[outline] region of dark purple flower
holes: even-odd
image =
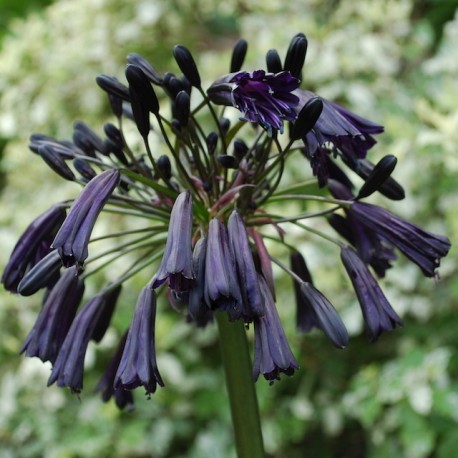
[[[87,348],[102,315],[105,307],[105,296],[100,293],[87,302],[75,318],[67,334],[54,364],[51,375],[48,381],[48,387],[57,381],[57,385],[61,387],[69,387],[74,392],[79,393],[83,387],[83,381],[84,361]]]
[[[228,220],[228,231],[229,241],[236,267],[243,303],[243,317],[246,322],[251,322],[254,316],[258,316],[264,314],[264,310],[262,297],[258,281],[258,277],[250,247],[246,228],[242,218],[238,212],[234,210]]]
[[[205,301],[205,271],[207,238],[203,237],[196,242],[193,252],[193,268],[195,279],[193,287],[189,293],[188,302],[188,309],[190,317],[199,327],[205,327],[213,318],[213,313],[209,305]]]
[[[298,365],[292,353],[282,327],[271,292],[266,282],[263,277],[259,275],[259,282],[264,302],[265,315],[254,318],[254,333],[255,337],[254,348],[253,376],[256,381],[261,373],[266,380],[272,381],[280,379],[280,374],[283,373],[289,376],[293,375],[295,370],[298,369]]]
[[[68,267],[72,265],[83,266],[84,262],[88,255],[88,244],[92,230],[99,214],[107,201],[118,184],[120,179],[120,172],[116,169],[109,169],[93,178],[84,188],[74,202],[67,217],[62,225],[51,246],[59,250],[64,266]]]
[[[397,259],[396,255],[391,244],[386,241],[383,237],[363,226],[353,215],[350,208],[345,217],[338,214],[332,214],[328,219],[331,226],[343,237],[351,244],[355,247],[359,255],[364,262],[372,267],[378,276],[383,278],[387,270],[392,267],[391,262]]]
[[[313,171],[320,181],[320,184],[326,183],[328,176],[324,157],[330,152],[330,147],[340,152],[346,162],[353,162],[361,158],[365,158],[368,150],[377,143],[372,135],[383,133],[384,127],[359,116],[352,112],[336,104],[325,99],[320,99],[323,103],[323,110],[312,130],[308,131],[303,137],[307,157],[310,159]],[[300,100],[295,110],[298,114],[307,102],[318,96],[310,91],[298,89],[293,92]]]
[[[132,392],[129,390],[125,390],[121,388],[115,388],[114,385],[115,376],[124,350],[127,337],[127,331],[122,337],[115,352],[104,374],[97,385],[95,391],[100,392],[103,402],[108,402],[113,396],[116,404],[121,410],[125,409],[130,411],[134,409],[134,401]]]
[[[171,213],[167,239],[163,257],[159,268],[152,281],[152,286],[155,290],[168,279],[170,288],[177,292],[183,292],[187,291],[191,288],[194,277],[192,267],[192,232],[193,224],[192,201],[191,194],[187,191],[180,194],[175,201]]]
[[[21,236],[15,246],[8,262],[4,270],[1,281],[5,289],[12,292],[17,292],[17,287],[26,272],[45,256],[50,252],[50,245],[58,229],[64,221],[66,214],[65,209],[59,206],[53,206],[48,210],[33,221],[27,228]]]
[[[393,330],[397,326],[403,323],[391,306],[377,282],[368,269],[355,250],[348,246],[343,246],[341,252],[341,259],[352,283],[360,304],[370,340],[375,342],[381,334]]]
[[[366,228],[384,239],[399,249],[406,257],[419,266],[425,276],[432,277],[436,275],[436,269],[439,267],[441,258],[446,256],[451,246],[449,238],[429,232],[395,215],[383,208],[375,205],[359,202],[353,202],[351,209],[351,214]]]
[[[164,386],[163,382],[157,367],[155,352],[155,345],[154,341],[155,331],[156,299],[155,291],[148,285],[142,289],[138,298],[132,321],[128,333],[124,349],[116,374],[114,382],[114,388],[118,389],[131,390],[143,385],[148,395],[156,391],[157,385]]]
[[[379,277],[384,277],[386,270],[392,267],[390,263],[397,258],[392,245],[383,236],[364,226],[354,214],[353,206],[345,210],[346,215],[345,217],[335,213],[330,216],[328,220],[332,227],[343,237],[356,248],[360,257],[366,264],[371,265]],[[328,183],[329,188],[333,196],[338,199],[347,200],[354,200],[354,195],[346,185],[335,180],[331,179]]]
[[[304,300],[312,311],[316,324],[325,334],[337,348],[345,348],[348,344],[349,337],[345,326],[339,315],[332,305],[323,294],[319,291],[309,282],[303,282],[300,286],[301,292]]]
[[[77,275],[76,267],[72,267],[64,272],[58,281],[47,296],[42,307],[38,317],[32,329],[26,339],[21,349],[21,353],[25,353],[29,357],[35,356],[41,359],[43,362],[50,361],[54,363],[72,323],[84,292],[84,283]]]
[[[230,319],[233,320],[240,318],[242,313],[242,300],[236,271],[235,262],[229,245],[229,241],[226,227],[218,218],[214,218],[210,221],[208,232],[205,271],[205,299],[211,308],[223,311],[227,311]]]
[[[315,327],[319,327],[314,313],[308,302],[304,300],[301,290],[301,284],[293,278],[293,285],[295,293],[296,305],[296,325],[298,332],[306,333],[310,331]],[[298,252],[292,252],[290,255],[290,266],[293,273],[294,273],[305,282],[313,283],[312,278],[303,256]]]
[[[267,73],[261,69],[251,73],[241,72],[224,76],[215,82],[207,91],[209,97],[214,103],[237,107],[243,114],[243,120],[258,123],[271,134],[273,129],[283,132],[283,121],[295,121],[297,115],[294,109],[299,102],[299,98],[291,92],[299,87],[299,80],[295,78],[288,72],[282,72],[275,74]]]

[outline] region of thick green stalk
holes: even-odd
[[[227,391],[229,396],[237,453],[238,458],[265,458],[259,411],[252,373],[252,365],[244,325],[241,319],[230,323],[225,313],[216,313],[220,337],[221,352],[226,376]]]

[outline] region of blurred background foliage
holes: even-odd
[[[27,148],[28,136],[35,131],[69,139],[74,121],[81,118],[100,132],[109,115],[106,98],[95,84],[95,75],[105,73],[122,77],[127,53],[143,53],[160,71],[178,71],[171,57],[171,46],[180,42],[192,49],[207,84],[228,70],[231,47],[240,36],[249,40],[248,70],[263,67],[263,55],[275,46],[283,56],[292,34],[302,31],[309,37],[309,48],[303,85],[387,127],[378,145],[369,152],[373,161],[390,152],[400,159],[394,176],[406,186],[407,200],[388,204],[391,210],[432,231],[447,234],[455,244],[458,231],[457,181],[458,165],[458,29],[457,2],[444,0],[325,0],[279,2],[272,0],[158,0],[0,1],[0,136],[2,184],[0,215],[0,268],[29,221],[53,202],[77,194],[72,183],[61,183]],[[278,308],[301,369],[295,376],[270,386],[262,380],[257,382],[267,452],[270,457],[364,457],[451,458],[458,448],[458,286],[456,245],[440,267],[441,281],[425,280],[417,269],[400,259],[381,284],[396,309],[403,317],[406,326],[370,345],[362,331],[362,321],[350,286],[329,247],[304,238],[294,241],[308,260],[318,287],[337,305],[352,335],[350,346],[344,351],[335,350],[319,332],[300,337],[294,329],[294,306],[290,282],[278,275]],[[137,394],[135,412],[121,413],[111,404],[103,404],[93,390],[117,337],[112,330],[97,348],[89,348],[85,389],[80,399],[56,387],[46,388],[49,366],[18,356],[18,350],[32,325],[40,305],[36,298],[18,298],[0,291],[0,457],[235,457],[225,389],[215,328],[198,331],[184,323],[183,318],[161,303],[157,321],[158,363],[167,385],[148,400]],[[143,279],[137,279],[123,294],[115,325],[130,315]],[[311,173],[307,164],[298,163],[290,178]]]

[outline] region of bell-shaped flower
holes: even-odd
[[[208,232],[205,271],[205,299],[208,305],[213,309],[227,312],[231,321],[240,318],[242,314],[242,298],[237,277],[235,262],[229,245],[229,241],[226,227],[218,218],[214,218],[210,221]]]
[[[229,241],[236,267],[242,299],[243,317],[246,322],[251,322],[254,316],[258,316],[264,313],[263,301],[258,281],[258,277],[250,247],[246,228],[242,218],[238,212],[234,210],[228,220],[228,231]]]
[[[71,207],[68,215],[57,234],[51,246],[57,249],[61,256],[64,266],[68,267],[75,264],[79,267],[82,267],[88,255],[88,243],[94,226],[97,219],[105,204],[118,184],[120,179],[120,172],[116,169],[108,169],[90,180],[76,199]]]
[[[177,292],[185,292],[190,290],[194,278],[192,266],[192,234],[193,224],[192,201],[191,194],[187,191],[180,194],[175,201],[171,213],[167,239],[163,257],[159,268],[152,281],[152,286],[155,290],[168,279],[169,285],[171,289]]]
[[[263,316],[255,317],[254,322],[254,336],[255,334],[254,349],[253,376],[256,381],[261,373],[267,381],[279,380],[281,372],[289,376],[293,375],[298,366],[297,362],[292,353],[279,318],[271,291],[263,277],[260,274],[258,279],[264,303],[264,308],[265,312]]]
[[[164,386],[161,376],[157,367],[155,351],[155,328],[156,306],[156,296],[154,291],[149,284],[142,289],[138,298],[133,317],[128,333],[124,349],[119,364],[114,381],[114,389],[131,390],[143,385],[148,395],[156,391],[157,385]]]
[[[100,325],[100,319],[104,314],[104,310],[106,303],[106,297],[102,294],[98,294],[88,301],[73,321],[55,361],[51,375],[48,381],[48,386],[57,381],[57,385],[61,387],[68,387],[74,392],[79,393],[83,387],[83,381],[84,361],[87,348],[89,342],[93,337],[95,331]]]
[[[193,252],[193,268],[195,279],[193,287],[189,293],[188,302],[188,310],[190,318],[193,321],[200,327],[205,327],[213,318],[213,313],[209,305],[205,301],[205,271],[207,238],[203,237],[196,242]]]
[[[102,401],[107,402],[113,397],[118,408],[122,410],[126,410],[130,411],[134,409],[134,400],[132,391],[121,388],[115,388],[114,385],[115,376],[124,350],[127,336],[126,332],[122,337],[114,354],[105,372],[94,390],[101,393]]]
[[[379,206],[361,202],[355,202],[351,208],[351,213],[363,226],[377,234],[400,250],[406,257],[419,266],[425,276],[430,277],[436,276],[436,269],[439,267],[441,258],[446,256],[451,246],[449,239],[447,237],[429,232],[399,217]]]
[[[77,275],[77,270],[75,266],[65,271],[47,296],[42,307],[38,317],[32,329],[26,339],[21,349],[21,353],[25,353],[29,357],[35,356],[41,359],[43,362],[50,361],[54,363],[60,350],[76,314],[77,309],[84,293],[84,283]]]
[[[355,250],[348,246],[343,246],[341,250],[341,258],[344,266],[352,283],[360,304],[368,333],[371,341],[376,341],[381,334],[393,330],[397,326],[402,325],[402,321],[391,306],[377,282],[365,264],[360,258]]]
[[[328,299],[309,282],[303,282],[300,286],[301,292],[304,300],[312,311],[316,324],[325,334],[337,348],[345,348],[348,344],[349,337],[345,326],[339,315]]]

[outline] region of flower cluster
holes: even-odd
[[[397,159],[388,155],[375,165],[366,157],[384,128],[300,87],[308,40],[299,33],[292,40],[283,61],[275,49],[266,53],[266,70],[242,71],[248,44],[241,39],[234,48],[229,71],[204,90],[197,66],[188,48],[178,44],[172,51],[182,74],[160,73],[140,55],[130,54],[125,72],[127,85],[109,75],[98,75],[97,82],[107,95],[115,120],[105,124],[103,138],[82,122],[75,122],[72,141],[59,140],[38,133],[31,136],[30,149],[61,177],[83,186],[75,201],[56,204],[34,220],[19,239],[1,279],[6,290],[26,296],[44,290],[42,310],[21,351],[53,364],[49,381],[78,393],[82,390],[85,353],[90,341],[100,342],[109,326],[125,282],[144,269],[151,273],[151,279],[139,295],[130,325],[126,328],[104,376],[97,387],[105,401],[113,397],[120,408],[133,406],[132,389],[142,386],[149,395],[164,384],[156,362],[155,341],[156,296],[162,290],[175,310],[185,310],[186,319],[200,328],[209,324],[217,314],[226,314],[230,321],[242,320],[248,332],[254,330],[253,377],[275,381],[281,374],[292,375],[299,367],[289,345],[277,311],[272,262],[293,278],[297,307],[297,328],[304,333],[318,327],[337,348],[345,348],[349,339],[345,325],[330,301],[317,289],[302,254],[286,242],[288,226],[297,225],[312,237],[323,237],[339,247],[341,259],[360,304],[370,341],[402,324],[373,276],[383,277],[399,250],[431,278],[450,247],[448,238],[428,232],[363,199],[378,191],[392,200],[404,198],[403,187],[391,177]],[[302,184],[284,183],[283,172],[291,155],[303,154],[316,178],[316,194],[307,195],[296,192]],[[94,296],[84,299],[86,281],[103,267],[116,259],[126,259],[126,269]],[[285,216],[266,210],[271,202],[287,203],[291,201],[322,203],[323,210]],[[129,230],[114,225],[110,232],[96,238],[91,234],[101,212],[119,215],[117,221],[129,220]],[[125,128],[132,121],[143,140],[144,151],[137,152],[126,143]],[[269,254],[266,237],[281,244],[290,259],[290,267]],[[306,222],[313,218],[326,218],[338,236],[320,232]],[[111,239],[116,242],[107,252],[97,252],[95,240]],[[228,106],[240,111],[239,120],[231,121],[224,116]],[[365,182],[357,192],[348,173],[359,175]],[[163,151],[151,148],[151,136],[157,136]],[[330,197],[323,197],[322,187],[329,189]],[[304,183],[311,181],[304,169]]]

